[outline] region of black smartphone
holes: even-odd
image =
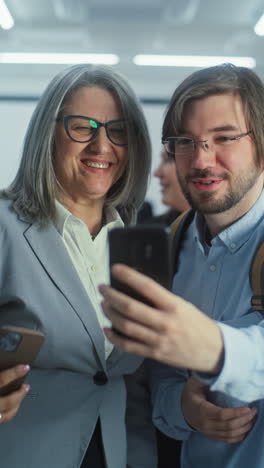
[[[158,224],[146,224],[113,229],[109,233],[110,267],[116,263],[123,263],[150,277],[169,290],[171,286],[172,276],[169,232],[168,234],[166,227]],[[136,299],[148,304],[152,303],[140,295],[123,283],[115,279],[110,272],[110,282],[112,287]]]
[[[2,326],[0,329],[0,370],[4,370],[15,366],[19,364],[27,364],[31,365],[34,361],[44,342],[45,338],[41,332],[20,327],[10,326]],[[14,391],[19,389],[26,377],[26,376],[15,380],[0,389],[0,396],[3,396]]]

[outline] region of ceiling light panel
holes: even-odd
[[[254,58],[250,57],[237,57],[215,56],[196,56],[174,55],[151,55],[139,54],[134,57],[133,61],[136,65],[143,66],[147,66],[190,67],[203,67],[212,66],[224,63],[232,63],[238,66],[244,66],[249,68],[253,68],[256,66],[256,62]]]

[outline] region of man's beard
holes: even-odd
[[[197,193],[194,197],[188,188],[188,183],[197,178],[201,179],[206,178],[210,178],[214,179],[215,175],[208,169],[201,170],[199,169],[194,170],[191,175],[184,178],[178,174],[178,177],[181,188],[186,198],[192,207],[194,209],[204,214],[212,214],[223,213],[239,203],[248,192],[254,185],[258,177],[262,171],[256,164],[252,165],[251,170],[240,175],[235,178],[233,178],[225,194],[220,199],[214,199],[215,195],[215,191]],[[230,181],[230,177],[225,173],[217,175],[217,179]]]

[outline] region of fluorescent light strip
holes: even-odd
[[[144,66],[159,66],[192,67],[203,67],[212,66],[224,63],[232,63],[238,66],[244,66],[249,68],[253,68],[256,66],[256,62],[254,58],[248,57],[233,57],[211,56],[201,56],[167,55],[137,55],[133,58],[133,62],[137,65]]]
[[[75,64],[86,63],[95,64],[114,65],[119,63],[119,56],[112,54],[100,54],[68,53],[13,53],[5,52],[0,54],[0,63],[32,64]]]
[[[2,28],[7,30],[12,28],[14,25],[14,21],[4,1],[5,0],[0,0],[0,25]]]
[[[254,28],[255,33],[260,36],[263,36],[264,34],[264,15],[262,15],[256,24]]]

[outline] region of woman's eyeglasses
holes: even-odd
[[[76,142],[83,143],[88,142],[96,138],[98,134],[100,127],[104,127],[108,138],[112,143],[118,146],[126,146],[128,143],[127,126],[125,120],[112,120],[105,123],[100,122],[92,118],[84,116],[78,115],[67,115],[56,120],[58,121],[62,121],[64,126],[65,131],[69,138]]]

